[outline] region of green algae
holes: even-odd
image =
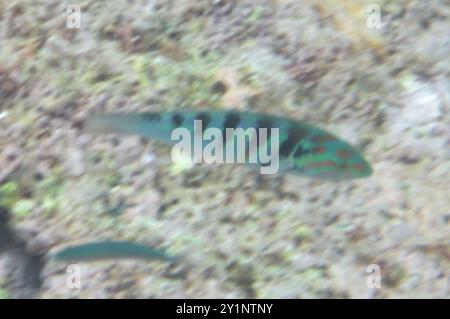
[[[9,299],[10,295],[8,291],[9,290],[3,289],[0,288],[0,299]]]
[[[262,6],[257,6],[257,8],[256,6],[250,15],[249,15],[245,21],[246,23],[251,24],[252,24],[258,21],[262,18],[262,14],[264,10]]]
[[[41,204],[41,208],[43,209],[43,213],[48,217],[49,217],[54,213],[56,212],[59,206],[59,202],[58,198],[53,195],[48,195],[44,197]]]
[[[12,208],[12,212],[14,216],[20,219],[26,218],[32,211],[35,206],[35,202],[33,200],[27,199],[21,199],[14,204]]]
[[[312,230],[308,227],[304,225],[297,227],[294,232],[295,238],[299,241],[301,242],[308,241],[312,240],[313,236],[313,234]]]
[[[0,186],[0,206],[11,207],[15,204],[20,197],[19,192],[19,186],[16,182],[10,181],[11,182],[7,182]]]

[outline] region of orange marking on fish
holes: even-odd
[[[357,164],[353,164],[352,167],[353,168],[361,172],[365,171],[364,170],[364,168],[363,164],[359,163],[355,163]]]
[[[326,148],[324,147],[315,147],[317,148],[313,148],[312,151],[313,154],[320,154],[325,152],[326,150]]]
[[[351,154],[347,151],[343,150],[339,150],[335,152],[337,153],[336,154],[340,159],[347,160],[351,157]]]
[[[314,136],[311,138],[312,142],[317,143],[332,141],[336,140],[337,139],[333,136],[328,134],[324,135]]]
[[[311,163],[307,165],[304,166],[307,168],[312,168],[312,169],[324,167],[336,167],[338,166],[335,162],[331,161],[327,160],[329,161],[324,161],[315,163]]]

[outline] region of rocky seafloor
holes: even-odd
[[[449,298],[450,294],[450,58],[450,1],[375,0],[241,0],[177,0],[91,1],[22,0],[0,1],[0,298],[421,298]],[[304,120],[333,132],[361,149],[375,170],[370,178],[336,183],[287,175],[263,176],[244,167],[223,165],[185,167],[173,164],[167,147],[135,137],[87,135],[82,122],[92,113],[114,111],[165,111],[185,108],[203,109],[231,109],[259,111]],[[64,247],[106,239],[139,241],[184,257],[178,264],[127,260],[81,263],[81,288],[68,286],[67,263],[57,263],[47,256]],[[368,265],[379,265],[381,288],[368,285]],[[80,28],[70,28],[66,22],[79,9],[81,13]],[[379,26],[373,16],[379,8]]]

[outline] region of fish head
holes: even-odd
[[[348,143],[330,134],[326,134],[326,139],[321,135],[322,140],[313,138],[305,143],[304,148],[305,150],[299,158],[292,157],[292,170],[302,175],[320,179],[343,180],[363,178],[372,175],[373,171],[371,165],[357,149]]]

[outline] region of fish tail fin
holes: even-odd
[[[90,133],[97,134],[138,134],[137,128],[140,126],[136,125],[139,119],[138,116],[131,114],[123,115],[125,114],[93,114],[85,123],[85,130]]]
[[[119,113],[99,114],[95,114],[89,117],[84,126],[86,131],[95,134],[115,134],[138,135],[150,139],[155,139],[166,143],[171,142],[171,133],[172,131],[170,125],[167,125],[166,120],[163,114],[156,112],[145,112],[143,113]]]

